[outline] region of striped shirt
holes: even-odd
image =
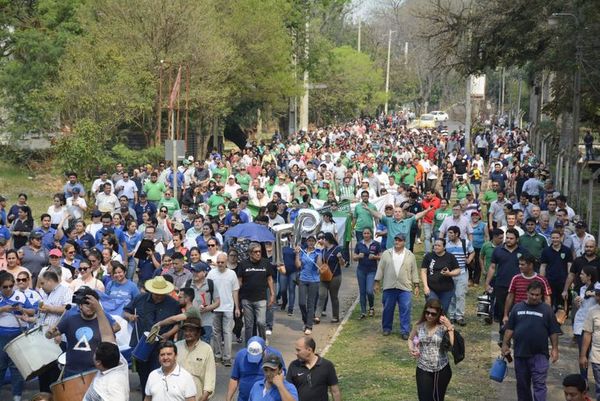
[[[541,276],[536,273],[531,277],[527,277],[520,273],[513,277],[510,283],[508,292],[514,294],[514,298],[513,305],[526,300],[527,298],[527,288],[532,281],[538,281],[542,283],[544,296],[550,296],[552,293],[551,287],[545,277]]]
[[[446,244],[446,251],[454,255],[457,260],[458,264],[461,269],[466,269],[466,262],[469,254],[475,251],[470,240],[464,239],[453,242],[448,241]],[[463,240],[465,245],[463,249]]]

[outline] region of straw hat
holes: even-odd
[[[159,295],[163,295],[171,293],[174,289],[174,285],[166,280],[163,276],[158,276],[146,281],[144,285],[145,288],[148,292]]]

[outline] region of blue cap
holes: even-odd
[[[193,272],[198,272],[203,271],[208,272],[212,269],[211,268],[207,263],[201,261],[201,262],[198,263],[194,265],[190,265],[189,269]]]

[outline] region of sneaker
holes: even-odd
[[[223,366],[226,367],[231,367],[232,365],[231,360],[224,360],[223,362]]]
[[[361,314],[359,318],[359,320],[362,320],[366,318],[366,314],[362,313]]]
[[[450,322],[453,324],[455,324],[457,322],[455,318],[451,317],[453,318],[450,318]]]
[[[417,244],[421,244],[422,242],[420,238],[417,238],[416,242]]]
[[[407,333],[402,333],[401,336],[402,340],[408,340],[409,336]]]
[[[236,340],[237,343],[240,344],[244,341],[243,340],[241,337],[237,337]]]
[[[315,324],[320,324],[320,318],[316,317],[313,319],[313,320]]]
[[[267,336],[271,336],[272,334],[272,330],[267,329],[265,333]]]
[[[293,316],[293,311],[292,310],[288,310],[287,315],[289,316]]]
[[[467,323],[466,322],[464,319],[465,318],[460,318],[456,320],[456,323],[460,326],[466,326]]]
[[[321,315],[321,317],[326,317],[327,316],[326,312],[322,312]]]
[[[389,336],[391,333],[392,332],[388,330],[384,330],[383,332],[383,336]]]
[[[312,334],[312,330],[308,328],[307,327],[304,331],[305,336],[306,335],[310,335]]]
[[[339,321],[339,318],[334,318],[329,322],[334,323],[339,323],[340,319]]]
[[[374,308],[370,308],[368,313],[369,317],[373,317],[374,315]]]
[[[13,401],[20,401],[22,400],[22,396],[20,395],[16,395],[14,396],[13,397]]]

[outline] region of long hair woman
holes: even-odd
[[[440,301],[436,299],[429,299],[425,305],[420,318],[414,326],[409,335],[408,345],[411,355],[417,359],[416,376],[418,399],[422,401],[443,401],[452,375],[447,351],[443,349],[442,345],[445,334],[448,333],[450,344],[454,345],[454,328],[451,322],[444,316]]]

